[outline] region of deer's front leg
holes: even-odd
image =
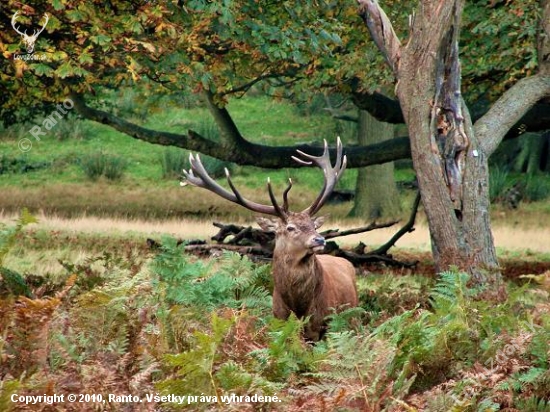
[[[285,320],[289,317],[291,312],[287,305],[284,303],[278,291],[274,289],[273,296],[273,314],[276,318]]]

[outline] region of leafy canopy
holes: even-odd
[[[57,102],[72,92],[93,93],[99,86],[114,87],[140,82],[162,86],[171,91],[210,89],[222,104],[229,93],[245,92],[253,84],[265,79],[271,86],[292,85],[300,91],[321,87],[347,89],[349,80],[359,78],[363,88],[371,89],[390,84],[392,80],[358,17],[355,2],[321,1],[282,2],[242,0],[209,1],[205,0],[124,0],[82,2],[71,0],[35,1],[32,6],[22,6],[17,0],[6,0],[0,12],[0,51],[3,57],[0,61],[0,81],[6,90],[0,101],[4,111],[23,106],[31,107],[39,102]],[[537,2],[532,0],[511,3],[499,1],[469,2],[464,15],[462,42],[463,75],[467,86],[474,86],[476,98],[484,93],[490,98],[518,79],[530,74],[536,65],[536,36]],[[8,23],[17,10],[20,14],[18,25],[29,32],[42,25],[44,12],[49,14],[49,23],[38,39],[34,54],[46,55],[44,60],[20,60],[13,57],[25,52],[18,35]],[[393,8],[394,1],[386,1],[384,5],[402,41],[406,41],[408,30],[407,18],[417,4],[409,1]]]

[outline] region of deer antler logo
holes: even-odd
[[[28,35],[25,29],[25,32],[20,31],[16,25],[16,22],[20,12],[16,12],[13,16],[11,22],[14,29],[17,33],[21,35],[26,48],[28,53],[32,54],[34,50],[34,47],[38,37],[46,27],[49,21],[49,17],[47,13],[44,14],[46,20],[44,24],[40,30],[34,30],[34,33],[32,35]]]

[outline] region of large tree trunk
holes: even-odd
[[[397,90],[411,139],[411,152],[431,233],[433,254],[438,270],[446,270],[453,266],[471,273],[476,284],[490,284],[494,290],[501,280],[489,219],[488,156],[481,148],[475,136],[469,115],[460,95],[460,65],[458,57],[458,34],[462,5],[459,0],[454,6],[441,10],[442,19],[426,22],[434,32],[413,34],[411,47],[404,49],[399,63],[399,81]],[[427,42],[427,36],[438,41]],[[421,20],[427,16],[418,16]]]
[[[473,125],[470,116],[461,96],[460,69],[458,46],[460,19],[464,4],[463,0],[446,1],[422,0],[419,12],[411,22],[409,40],[403,47],[394,32],[390,21],[375,0],[359,0],[361,7],[360,13],[397,79],[396,91],[409,132],[412,156],[430,229],[434,258],[439,272],[455,267],[470,273],[474,284],[486,286],[486,295],[495,298],[501,297],[502,281],[491,231],[489,213],[488,158],[513,124],[539,99],[550,93],[550,80],[547,75],[525,79],[519,82],[497,101],[491,110]],[[544,0],[544,11],[548,11],[548,0]]]
[[[350,216],[359,217],[370,220],[386,217],[394,218],[401,212],[399,196],[395,182],[394,173],[394,162],[389,162],[382,165],[376,165],[358,169],[355,193],[354,206],[350,213]],[[378,121],[366,111],[360,109],[359,114],[357,136],[358,134],[358,144],[364,146],[392,139],[395,127],[391,124]]]

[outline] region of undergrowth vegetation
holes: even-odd
[[[441,273],[437,280],[411,276],[379,275],[362,276],[359,280],[361,307],[330,316],[326,339],[313,346],[304,342],[300,335],[305,321],[294,318],[282,322],[271,315],[271,278],[269,265],[257,264],[231,252],[206,261],[187,255],[174,239],[165,238],[159,251],[146,254],[137,251],[115,254],[105,251],[77,262],[60,261],[60,274],[18,273],[16,267],[4,268],[5,256],[16,251],[23,227],[34,219],[26,212],[15,225],[0,227],[0,265],[2,280],[0,291],[0,410],[47,410],[48,405],[24,405],[12,402],[12,396],[82,393],[101,394],[106,402],[71,404],[71,410],[187,410],[374,411],[495,411],[503,409],[526,412],[547,411],[550,406],[550,313],[548,276],[531,277],[522,285],[508,285],[509,298],[498,305],[474,298],[480,292],[468,286],[468,275],[455,271]],[[108,394],[139,396],[143,403],[116,403],[108,399]],[[247,401],[245,396],[269,396],[272,402]],[[178,404],[176,396],[185,396],[194,401]],[[146,395],[159,396],[148,401]]]

